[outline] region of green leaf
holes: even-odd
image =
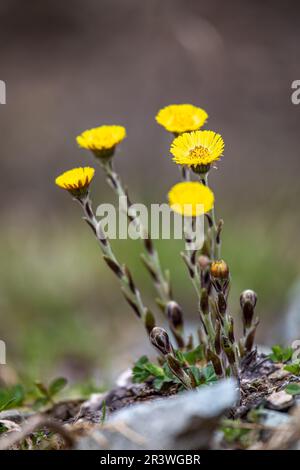
[[[50,383],[49,388],[48,390],[51,397],[52,397],[60,392],[67,384],[67,379],[63,377],[60,377],[55,379]]]
[[[221,429],[223,433],[224,437],[224,440],[229,444],[237,443],[241,445],[243,447],[248,447],[250,443],[249,436],[250,438],[250,430],[245,428],[239,427],[240,421],[238,420],[233,420],[231,424],[230,421],[232,420],[226,420],[228,424],[228,425],[223,426]]]
[[[7,428],[3,423],[0,423],[0,434],[7,432],[8,429]]]
[[[14,397],[13,397],[6,401],[3,401],[0,405],[0,412],[4,410],[9,409],[11,404],[15,402],[15,401]]]
[[[186,361],[191,365],[195,365],[198,362],[203,360],[204,358],[204,352],[203,347],[201,344],[194,349],[190,351],[183,353],[183,356]]]
[[[298,376],[299,374],[300,376],[300,361],[296,361],[292,363],[285,366],[284,369],[288,371],[294,375]]]
[[[170,370],[169,366],[166,361],[163,365],[163,369],[164,373],[166,379],[170,379],[170,381],[172,381],[176,383],[181,383],[174,375],[172,371]]]
[[[283,348],[279,345],[274,345],[272,348],[272,354],[269,355],[269,358],[274,362],[285,362],[289,361],[292,357],[294,351],[293,348],[289,347],[287,348]]]
[[[196,366],[190,366],[190,368],[195,378],[198,387],[199,386],[204,385],[208,385],[217,381],[218,380],[213,367],[210,363],[209,365],[203,368],[200,368]]]
[[[36,387],[41,394],[46,397],[49,397],[48,387],[47,389],[46,385],[39,381],[36,381],[35,384]]]
[[[295,383],[290,383],[290,384],[286,386],[285,390],[288,394],[293,395],[299,395],[300,393],[300,385]]]
[[[178,360],[179,360],[181,364],[184,364],[185,360],[185,357],[184,352],[183,354],[180,350],[176,350],[178,351],[175,351],[175,355]]]
[[[150,374],[154,376],[155,377],[164,377],[164,372],[162,368],[154,364],[149,362],[149,363],[145,365],[146,370],[148,370]]]
[[[202,369],[202,372],[205,378],[207,384],[213,383],[217,381],[218,381],[218,379],[215,373],[214,368],[210,363],[209,365]]]
[[[34,410],[39,410],[44,407],[49,403],[49,401],[48,397],[43,396],[35,400],[35,401],[32,406]]]
[[[178,383],[178,380],[173,374],[166,363],[161,367],[153,363],[148,360],[147,356],[142,356],[134,365],[132,372],[133,372],[133,383],[142,383],[151,377],[154,377],[153,386],[156,390],[160,390],[166,384],[174,383]]]
[[[19,384],[6,388],[0,388],[0,411],[1,411],[22,405],[25,399],[25,390],[23,386]]]
[[[149,378],[151,374],[148,369],[147,370],[145,366],[149,363],[148,357],[146,356],[142,356],[134,365],[133,370],[132,368],[133,378],[133,382],[136,383],[142,383]]]

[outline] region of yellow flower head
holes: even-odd
[[[56,178],[55,183],[60,187],[71,192],[75,196],[85,195],[94,176],[95,171],[94,168],[88,167],[79,167],[81,168],[76,168],[65,172]]]
[[[224,141],[220,134],[207,130],[202,131],[197,131],[189,133],[185,133],[175,138],[171,146],[170,151],[174,156],[173,160],[178,164],[183,165],[187,165],[194,168],[198,167],[207,166],[216,161],[221,157],[224,149]]]
[[[206,121],[208,117],[206,111],[190,104],[179,104],[177,105],[170,105],[165,107],[160,110],[156,116],[156,121],[166,129],[166,130],[175,134],[180,134],[184,132],[194,131],[202,127]]]
[[[169,202],[171,209],[180,214],[186,216],[198,216],[208,212],[213,208],[214,202],[214,194],[208,187],[198,182],[181,182],[172,187],[168,194]]]
[[[123,126],[113,125],[102,125],[102,126],[87,130],[77,137],[76,139],[79,146],[86,149],[92,150],[97,157],[109,157],[113,155],[115,148],[126,136],[126,130]]]

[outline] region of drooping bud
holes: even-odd
[[[181,332],[183,327],[183,313],[181,307],[174,301],[169,301],[166,308],[167,312],[167,314],[170,324],[174,330],[179,331]]]
[[[224,281],[228,279],[229,277],[229,268],[227,264],[224,260],[220,260],[212,262],[210,269],[210,273],[212,278],[220,281]]]
[[[166,331],[162,328],[158,327],[154,327],[151,332],[150,335],[150,340],[153,346],[154,346],[164,355],[166,355],[172,352],[173,352],[173,348],[170,342],[169,337]]]
[[[252,290],[247,290],[243,291],[240,297],[240,304],[242,309],[243,317],[244,328],[245,330],[251,327],[253,319],[254,314],[254,310],[257,302],[257,297],[256,293]]]

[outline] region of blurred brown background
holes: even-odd
[[[238,292],[250,286],[258,291],[261,322],[260,341],[272,342],[274,319],[283,316],[289,290],[299,274],[299,148],[300,107],[291,103],[291,82],[300,78],[299,49],[299,2],[216,0],[75,0],[71,2],[2,0],[0,4],[0,78],[7,84],[7,105],[0,105],[1,152],[0,337],[7,342],[8,360],[22,374],[34,376],[63,373],[75,380],[93,376],[105,382],[144,351],[148,352],[142,329],[121,297],[114,277],[103,265],[96,243],[80,218],[80,212],[67,195],[54,186],[55,175],[70,167],[94,163],[90,154],[77,148],[75,136],[84,129],[105,123],[124,124],[129,134],[116,158],[116,164],[135,201],[163,202],[170,186],[178,180],[178,172],[168,153],[170,136],[155,123],[154,116],[159,108],[170,103],[190,102],[206,109],[210,117],[205,127],[222,133],[226,144],[225,156],[210,180],[216,193],[218,215],[225,217],[224,256],[230,264],[234,283],[232,290],[232,308],[238,315]],[[196,302],[179,255],[180,243],[160,242],[164,264],[170,265],[177,296],[184,303],[190,322],[196,321]],[[139,264],[139,243],[116,242],[114,246],[121,258],[130,264],[149,302],[153,304],[152,286]],[[94,202],[114,200],[99,169],[93,188]]]

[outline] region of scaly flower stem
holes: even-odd
[[[202,304],[202,295],[201,282],[200,269],[199,265],[197,261],[197,250],[187,250],[181,254],[186,264],[194,287],[196,291],[198,297],[199,307],[199,313],[201,322],[201,326],[203,331],[203,337],[205,338],[206,344],[210,346],[214,351],[214,343],[215,337],[213,325],[211,316],[209,312],[204,312],[201,306]],[[194,222],[194,220],[185,221],[184,230],[185,240],[187,244],[191,243],[193,238],[192,229]]]
[[[221,255],[220,249],[221,245],[220,243],[216,244],[217,233],[217,229],[215,213],[215,208],[213,207],[210,212],[211,221],[212,223],[210,228],[211,232],[211,257],[213,260],[218,259],[220,259]],[[203,175],[200,176],[200,181],[206,186],[208,186],[208,172]]]
[[[168,302],[174,301],[169,280],[166,273],[162,270],[158,253],[154,246],[149,234],[143,225],[141,220],[136,211],[134,210],[122,183],[119,176],[113,168],[112,161],[109,159],[100,161],[102,167],[106,175],[109,184],[119,198],[126,198],[127,203],[126,207],[123,207],[130,221],[134,223],[139,232],[140,236],[144,243],[145,250],[145,254],[142,255],[142,259],[154,282],[155,287],[159,297],[157,302],[166,315],[167,309]],[[183,338],[179,338],[178,331],[175,336],[178,346],[182,347],[184,343]]]
[[[182,180],[185,181],[190,181],[190,169],[186,166],[182,166],[182,168],[180,168],[181,172]]]
[[[120,264],[113,252],[110,243],[103,230],[100,222],[98,222],[94,214],[89,194],[76,198],[83,210],[84,215],[84,219],[91,228],[99,243],[105,260],[108,265],[118,278],[120,282],[122,291],[126,299],[137,315],[143,321],[148,332],[154,325],[154,319],[152,315],[143,303],[140,292],[136,287],[129,271],[127,267]]]

